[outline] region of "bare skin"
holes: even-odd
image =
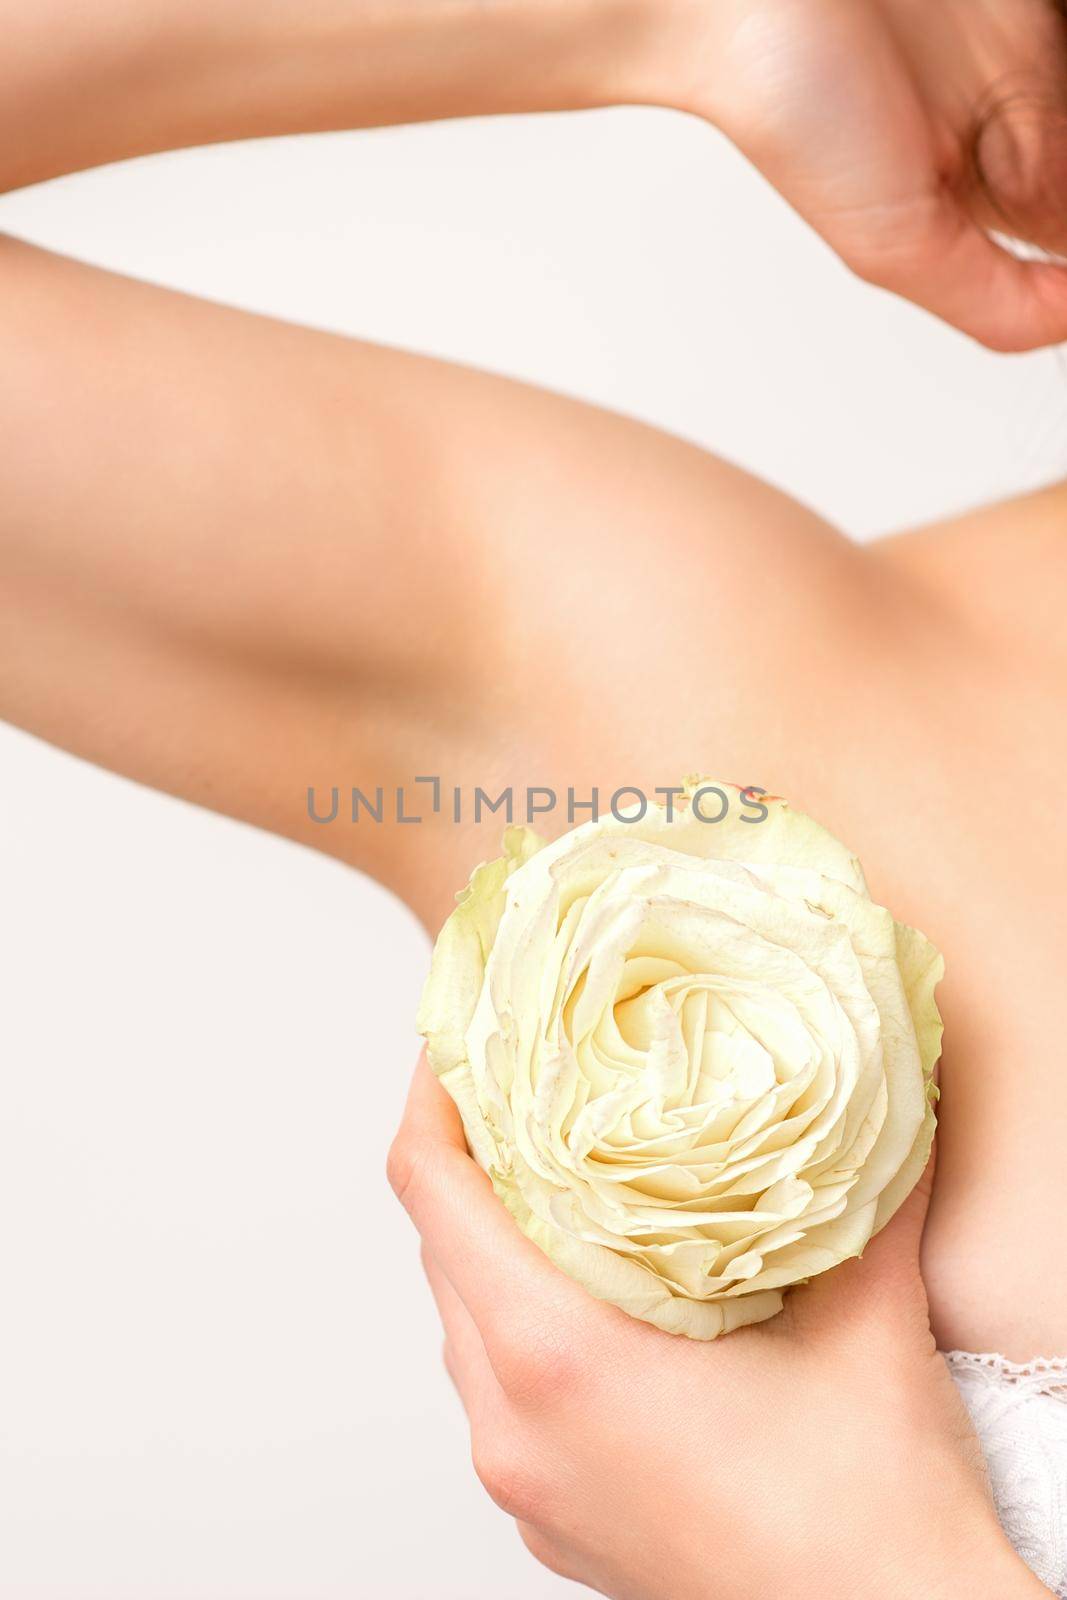
[[[1067,1279],[1051,1268],[1062,1257],[1062,1125],[1067,1117],[1059,996],[1067,944],[1067,865],[1054,800],[1067,779],[1067,487],[861,549],[776,490],[652,429],[505,380],[261,319],[121,279],[10,241],[0,243],[0,715],[89,760],[310,845],[372,874],[405,898],[432,930],[501,827],[316,825],[307,816],[307,788],[410,784],[418,773],[498,789],[664,786],[696,768],[789,795],[862,857],[875,895],[944,948],[948,974],[941,1163],[921,1255],[934,1332],[942,1348],[996,1349],[1019,1359],[1067,1350]],[[18,95],[1,92],[7,186],[169,144],[350,123],[620,99],[690,102],[699,94],[692,73],[671,101],[658,48],[649,53],[647,19],[637,6],[613,9],[611,38],[620,81],[589,88],[590,61],[602,61],[598,6],[542,10],[536,23],[520,4],[464,60],[458,48],[424,48],[424,7],[399,46],[373,6],[353,59],[367,70],[339,69],[334,5],[306,6],[283,53],[247,14],[245,31],[272,73],[212,72],[246,35],[222,23],[243,11],[189,7],[159,64],[150,39],[112,60],[95,38],[64,42],[90,62],[78,78],[84,115],[56,116],[68,80],[22,9],[11,20]],[[1008,347],[1067,333],[1067,297],[1054,266],[1027,269],[996,252],[954,188],[911,205],[887,179],[891,213],[919,217],[911,246],[875,262],[869,239],[856,265]],[[1052,25],[1040,0],[1003,0],[953,83],[954,104],[996,76],[1008,15]],[[737,136],[848,259],[858,251],[772,142],[765,155]],[[926,119],[949,166],[965,125],[939,103]],[[876,28],[912,41],[904,0],[865,8]],[[937,81],[929,29],[909,57],[908,81]],[[630,88],[621,65],[632,40],[642,89]],[[136,28],[135,9],[115,6],[115,37]],[[958,271],[939,274],[945,240],[957,242]],[[1053,223],[1033,210],[1030,237],[1050,237]],[[681,35],[692,26],[693,6],[671,11]],[[925,173],[926,153],[912,154],[901,170]],[[235,87],[253,82],[262,98],[246,104]]]

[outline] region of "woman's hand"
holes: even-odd
[[[524,1541],[543,1564],[620,1600],[804,1600],[870,1597],[1003,1600],[1046,1593],[1003,1539],[989,1501],[979,1447],[931,1335],[917,1253],[928,1192],[918,1191],[863,1257],[793,1293],[780,1317],[707,1346],[664,1334],[587,1295],[520,1234],[467,1152],[457,1111],[422,1059],[390,1161],[390,1179],[422,1235],[424,1262],[446,1331],[445,1360],[469,1415],[475,1467],[492,1497],[518,1521]]]
[[[912,300],[996,349],[1017,350],[1067,339],[1067,270],[1053,264],[1021,262],[991,241],[986,230],[998,230],[1055,252],[1067,248],[1067,7],[1060,0],[782,0],[671,0],[661,11],[658,69],[660,86],[652,95],[717,124],[859,276]]]

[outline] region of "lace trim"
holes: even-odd
[[[998,1354],[949,1351],[943,1355],[973,1423],[986,1460],[992,1492],[1002,1526],[1017,1552],[1058,1600],[1067,1600],[1067,1357],[1039,1357],[1026,1362],[1013,1362]]]
[[[978,1353],[953,1350],[944,1353],[944,1357],[951,1371],[981,1373],[994,1377],[999,1381],[1030,1393],[1038,1393],[1067,1402],[1067,1357],[1036,1357],[1026,1362],[1016,1363],[996,1353]]]

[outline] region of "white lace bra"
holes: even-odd
[[[992,1488],[1000,1520],[1015,1549],[1047,1587],[1062,1600],[1067,1600],[1067,1359],[1039,1359],[1023,1364],[1011,1363],[1001,1356],[951,1351],[944,1357],[970,1414],[988,1464]]]

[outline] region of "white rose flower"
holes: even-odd
[[[777,798],[764,797],[765,817],[733,785],[716,785],[732,802],[722,822],[718,795],[690,800],[711,782],[691,780],[674,812],[651,805],[642,819],[591,821],[548,845],[529,829],[508,829],[502,858],[477,868],[438,940],[418,1017],[432,1066],[458,1105],[473,1154],[524,1233],[593,1294],[667,1331],[707,1340],[780,1311],[783,1290],[857,1255],[904,1201],[927,1163],[935,1125],[932,1078],[942,1032],[933,991],[943,972],[942,958],[926,938],[871,901],[860,865],[827,831]]]

